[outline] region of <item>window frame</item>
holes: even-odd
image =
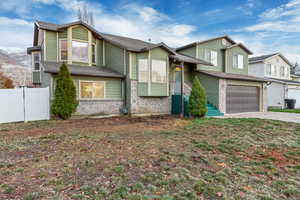
[[[143,83],[147,83],[151,80],[149,80],[150,69],[149,62],[148,58],[142,58],[138,59],[138,82]],[[141,80],[141,68],[140,61],[146,61],[147,63],[147,76],[146,80]]]
[[[63,61],[64,62],[68,61],[68,51],[69,51],[68,48],[68,39],[66,38],[60,38],[59,41],[59,61]],[[61,46],[61,41],[64,41],[62,40],[66,41],[67,49],[66,48],[67,54],[67,59],[65,60],[64,61],[61,57],[61,55],[62,49],[61,51],[62,47],[61,49],[62,44]]]
[[[272,64],[266,64],[266,75],[268,76],[272,76]],[[268,70],[268,68],[269,68],[269,69]]]
[[[89,63],[89,42],[87,41],[75,39],[72,39],[71,42],[71,48],[72,54],[72,59],[71,57],[72,62],[87,63]],[[73,42],[76,42],[83,43],[87,44],[87,59],[86,61],[76,60],[73,58],[74,55],[73,50]]]
[[[163,83],[161,84],[167,83],[167,61],[165,60],[156,59],[152,59],[151,64],[151,82],[154,83]],[[165,72],[164,80],[162,81],[154,81],[153,78],[154,77],[153,74],[154,70],[153,72],[153,68],[154,64],[153,66],[153,61],[164,62],[165,69],[164,74]]]
[[[91,60],[92,64],[97,64],[97,44],[96,43],[92,43],[91,46]],[[94,47],[94,53],[95,59],[93,62],[93,45]]]
[[[41,52],[37,51],[36,52],[32,52],[32,71],[37,72],[41,71]],[[34,55],[36,55],[34,54],[39,55],[39,61],[35,62]],[[39,68],[37,71],[35,68],[35,63],[39,63]]]
[[[233,68],[240,69],[238,70],[243,70],[245,68],[244,55],[240,54],[235,54],[234,56],[233,54],[232,60],[232,64]],[[242,58],[241,61],[242,59],[242,64],[240,68],[240,58]]]
[[[218,51],[216,50],[205,48],[204,53],[204,59],[208,62],[209,62],[215,66],[215,67],[218,66]],[[215,58],[215,63],[213,63],[212,58],[213,53],[215,53],[216,59]]]
[[[107,99],[106,92],[106,81],[100,81],[84,80],[79,80],[78,87],[79,94],[79,98],[77,99],[82,100],[90,100],[88,101],[97,100],[105,100]],[[100,83],[104,85],[104,89],[103,94],[104,92],[104,97],[102,98],[84,98],[80,95],[82,95],[81,87],[81,83],[84,83],[82,82],[91,83]]]

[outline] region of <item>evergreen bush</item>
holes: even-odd
[[[73,80],[69,72],[67,65],[63,63],[60,68],[60,70],[56,79],[56,86],[54,95],[54,99],[51,107],[51,111],[54,116],[65,120],[70,118],[73,113],[75,112],[78,105],[78,101],[76,99],[76,88],[74,84]]]
[[[200,117],[200,118],[205,116],[207,112],[207,108],[206,105],[207,101],[206,98],[206,94],[205,90],[202,86],[198,78],[196,76],[193,81],[193,84],[191,94],[189,100],[188,106],[188,110],[191,116],[194,117]]]

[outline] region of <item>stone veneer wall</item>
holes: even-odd
[[[120,109],[123,108],[124,103],[123,100],[94,100],[88,101],[90,100],[86,100],[82,101],[79,101],[79,104],[77,108],[76,115],[83,115],[102,114],[118,114],[120,113]]]
[[[160,114],[158,113],[165,114],[165,113],[170,114],[171,112],[171,96],[167,97],[139,97],[138,94],[138,90],[137,88],[138,82],[132,79],[131,84],[131,100],[130,98],[131,106],[131,114],[153,114],[155,113]]]

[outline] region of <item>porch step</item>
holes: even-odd
[[[208,117],[220,116],[224,116],[224,113],[221,113],[215,106],[211,104],[207,104],[207,109],[208,111],[206,115]]]

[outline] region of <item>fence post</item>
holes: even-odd
[[[25,87],[24,85],[23,87],[23,106],[24,110],[23,108],[24,116],[24,122],[26,123],[27,122],[26,115],[26,101],[25,98],[26,100],[25,94],[26,96],[25,92],[26,94]]]

